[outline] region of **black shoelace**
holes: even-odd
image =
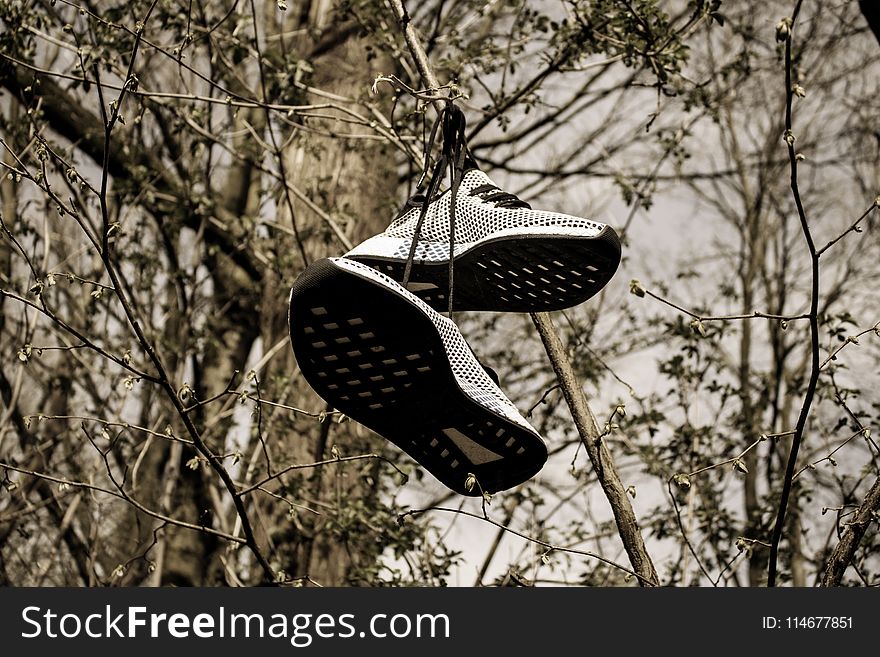
[[[466,121],[463,112],[451,101],[447,101],[433,125],[425,152],[425,163],[415,191],[406,204],[411,207],[419,207],[420,211],[405,267],[402,283],[405,288],[410,280],[417,245],[429,205],[437,196],[444,171],[448,168],[451,180],[450,206],[448,317],[453,318],[454,255],[456,220],[456,203],[458,192],[465,170],[477,167],[467,147],[465,136]],[[483,184],[470,191],[469,195],[479,197],[486,203],[493,203],[496,207],[517,208],[531,208],[529,204],[491,184]],[[427,189],[423,187],[430,167],[430,156],[441,125],[443,145],[440,157],[434,166]],[[473,352],[474,357],[496,386],[501,385],[496,371],[481,362]]]
[[[444,170],[449,169],[451,182],[450,199],[449,278],[448,303],[448,313],[452,318],[454,277],[454,255],[456,220],[456,202],[458,191],[467,163],[472,160],[468,151],[464,132],[466,124],[464,113],[451,101],[447,101],[433,125],[425,152],[425,165],[415,192],[408,201],[409,205],[420,206],[420,211],[405,268],[402,284],[406,287],[410,278],[417,245],[429,205],[438,193]],[[434,166],[427,189],[423,191],[424,184],[430,165],[430,155],[436,140],[437,134],[442,125],[442,146],[441,155]]]
[[[531,209],[530,205],[513,194],[505,192],[496,186],[491,184],[485,184],[477,187],[470,191],[469,195],[480,197],[485,203],[494,203],[495,207],[514,208],[522,208]],[[485,194],[490,194],[487,196],[482,196]]]

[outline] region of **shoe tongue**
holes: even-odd
[[[473,168],[466,171],[462,179],[461,188],[469,191],[482,185],[490,185],[497,186],[481,169]]]

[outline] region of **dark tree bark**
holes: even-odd
[[[880,512],[880,479],[877,479],[869,491],[864,500],[847,522],[847,526],[841,538],[827,562],[822,578],[822,586],[839,586],[846,570],[853,561],[858,546],[870,526],[878,522],[878,512]]]

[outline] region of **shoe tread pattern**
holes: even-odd
[[[481,487],[489,493],[508,489],[534,476],[547,460],[546,444],[499,391],[471,353],[449,355],[451,339],[445,332],[458,330],[443,317],[439,323],[427,313],[433,313],[405,290],[384,285],[377,276],[353,269],[349,263],[328,259],[313,263],[297,281],[291,293],[289,324],[294,354],[306,380],[320,396],[332,406],[400,447],[451,490],[464,495],[479,495],[479,488],[467,492],[464,487],[468,472],[476,475]],[[462,435],[498,459],[474,463],[473,453],[454,436]],[[470,385],[460,371],[467,366],[480,369]],[[498,394],[511,408],[498,405]],[[455,364],[454,359],[474,361]]]

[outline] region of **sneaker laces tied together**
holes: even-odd
[[[405,267],[402,283],[405,288],[410,279],[417,246],[430,203],[436,197],[445,169],[449,170],[451,183],[450,198],[450,217],[448,315],[452,318],[454,277],[454,255],[456,220],[456,200],[461,182],[468,164],[475,165],[467,147],[466,139],[464,134],[466,122],[463,112],[451,100],[447,100],[433,125],[425,152],[425,164],[415,192],[408,201],[408,205],[421,206]],[[430,155],[436,140],[438,130],[442,125],[442,147],[441,154],[434,166],[427,189],[423,191],[424,184],[430,165]]]

